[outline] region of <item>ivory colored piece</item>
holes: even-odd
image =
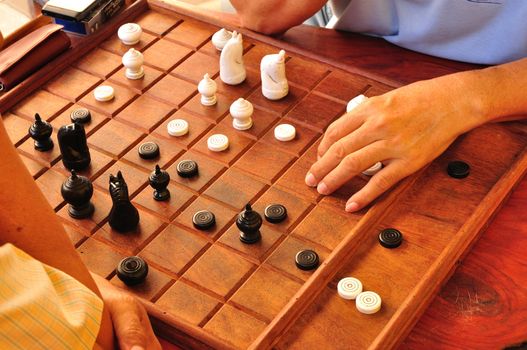
[[[347,105],[346,112],[349,112],[356,108],[359,105],[364,102],[369,98],[362,94],[360,95],[359,95],[350,100]]]
[[[285,51],[281,50],[278,54],[267,55],[262,58],[260,67],[261,71],[262,92],[265,97],[270,100],[277,100],[281,99],[287,95],[289,91],[288,80],[287,82],[285,67]]]
[[[217,85],[215,81],[211,79],[208,73],[206,73],[203,79],[199,82],[198,86],[198,90],[201,95],[201,104],[207,106],[211,106],[217,103],[216,91],[217,93]]]
[[[140,41],[142,33],[142,29],[140,25],[135,23],[127,23],[119,27],[118,32],[118,36],[122,43],[126,45],[135,45]]]
[[[246,130],[251,128],[253,124],[252,116],[254,111],[253,105],[248,101],[242,98],[239,98],[231,104],[230,109],[230,113],[233,118],[233,127],[238,130]]]
[[[218,51],[222,51],[222,50],[227,42],[232,36],[232,32],[229,31],[224,28],[221,29],[215,33],[213,35],[211,40],[213,45]]]
[[[122,62],[126,69],[125,71],[125,75],[128,79],[135,80],[141,79],[144,75],[144,71],[143,66],[144,61],[143,54],[137,50],[131,48],[123,55]]]
[[[246,69],[243,60],[243,42],[242,35],[234,31],[231,38],[227,42],[221,52],[220,59],[220,78],[225,84],[232,85],[237,85],[243,82],[246,78]]]

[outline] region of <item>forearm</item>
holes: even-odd
[[[52,209],[24,165],[10,141],[1,119],[0,121],[0,244],[11,243],[24,251],[36,259],[67,273],[95,292],[100,295],[94,282]],[[106,329],[110,318],[105,310],[103,317],[103,324],[104,330],[98,339],[108,347],[111,340],[111,330]],[[107,339],[102,341],[101,337]]]
[[[230,0],[240,17],[241,24],[245,27],[266,34],[273,34],[283,32],[294,26],[299,25],[318,11],[328,0],[312,0],[308,1],[286,0],[251,1],[245,0]]]

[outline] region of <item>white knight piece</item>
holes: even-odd
[[[285,70],[285,51],[281,50],[278,54],[273,54],[267,55],[262,58],[260,67],[261,71],[262,91],[263,95],[268,99],[273,100],[278,100],[286,96],[289,92],[289,88]]]
[[[223,82],[230,85],[236,85],[242,83],[246,77],[246,70],[243,61],[243,44],[242,35],[234,31],[231,38],[227,42],[221,51],[220,62],[220,77]]]
[[[144,59],[142,53],[138,51],[131,47],[124,55],[122,59],[122,64],[126,67],[125,74],[128,79],[136,80],[141,79],[144,75],[144,71],[143,67]]]

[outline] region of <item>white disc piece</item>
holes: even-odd
[[[359,312],[366,314],[372,314],[377,312],[380,310],[382,302],[381,297],[376,293],[371,291],[367,291],[359,294],[356,298],[356,307]]]
[[[349,101],[347,105],[346,112],[349,112],[354,109],[359,105],[368,99],[369,98],[361,94],[353,98],[353,99]]]
[[[135,23],[127,23],[123,25],[118,29],[118,36],[121,41],[126,45],[133,45],[137,44],[140,40],[142,32],[140,25]]]
[[[296,135],[296,130],[294,126],[290,124],[281,124],[277,126],[276,126],[274,130],[274,135],[277,140],[282,141],[290,141],[294,139]]]
[[[112,86],[106,85],[102,85],[95,88],[94,93],[95,100],[103,102],[112,100],[114,97],[114,89]]]
[[[340,280],[337,287],[338,292],[339,296],[345,299],[350,300],[354,300],[362,291],[363,287],[361,281],[356,278],[351,277],[347,277]]]
[[[362,174],[368,176],[372,176],[382,169],[383,165],[381,162],[378,162],[373,165],[373,166],[362,172]]]
[[[170,121],[167,125],[167,130],[169,135],[178,137],[179,136],[183,136],[187,134],[189,130],[189,125],[187,121],[183,119],[175,119]]]
[[[207,143],[209,150],[216,152],[220,152],[226,150],[229,146],[229,140],[227,136],[222,134],[212,134],[208,139]]]

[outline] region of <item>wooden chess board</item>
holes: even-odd
[[[527,168],[527,124],[519,122],[484,126],[464,135],[427,168],[408,178],[365,210],[355,214],[344,213],[345,200],[368,181],[367,176],[358,176],[335,194],[325,197],[304,185],[304,175],[316,158],[316,149],[325,128],[345,111],[347,101],[359,94],[376,96],[396,87],[367,77],[352,67],[346,70],[307,57],[299,50],[288,48],[286,68],[291,93],[281,101],[268,101],[261,95],[259,65],[262,56],[280,51],[277,41],[243,31],[247,80],[239,86],[224,85],[219,78],[219,54],[209,41],[218,26],[140,0],[84,47],[78,46],[57,64],[62,73],[58,75],[49,68],[36,81],[47,81],[23,100],[19,89],[0,98],[10,110],[2,110],[5,126],[20,155],[66,229],[85,263],[92,270],[140,297],[146,305],[159,334],[189,348],[385,349],[395,347],[405,336]],[[59,188],[68,175],[61,161],[56,135],[57,128],[68,123],[71,110],[84,106],[92,111],[92,121],[86,128],[92,160],[90,168],[82,173],[93,181],[95,213],[91,219],[77,220],[70,218]],[[112,231],[106,220],[112,203],[108,191],[109,174],[114,174],[121,169],[141,218],[137,232],[123,234]],[[263,223],[261,242],[250,246],[240,242],[234,219],[248,201],[262,214],[266,205],[279,202],[287,208],[288,218],[280,224]],[[120,43],[116,33],[118,25],[128,21],[138,22],[144,30],[141,42],[134,47],[145,54],[145,78],[136,82],[125,78],[121,58],[128,48]],[[360,278],[366,290],[376,291],[384,301],[380,312],[372,315],[359,314],[354,302],[339,298],[335,287],[339,279],[349,276]],[[115,267],[123,257],[137,254],[146,260],[151,268],[145,284],[128,288],[115,277]],[[55,146],[51,152],[37,152],[27,132],[36,111],[53,125]],[[239,96],[248,99],[255,106],[254,125],[249,131],[234,130],[228,108]],[[172,196],[168,202],[155,202],[147,177],[157,164],[169,172],[172,179],[169,186]],[[196,83],[208,72],[218,82],[218,103],[210,108],[201,105]],[[302,271],[295,266],[294,257],[300,249],[313,249],[320,255],[321,265],[314,271]],[[376,240],[381,229],[391,227],[399,229],[406,239],[398,249],[384,249]],[[192,215],[201,208],[213,211],[218,224],[208,232],[193,228]],[[461,180],[449,177],[445,170],[449,161],[461,159],[470,164],[471,176]],[[292,142],[279,142],[272,136],[275,125],[285,122],[295,125],[298,134]],[[192,179],[180,178],[175,167],[181,159],[194,159],[199,165],[199,177]],[[221,132],[230,138],[230,149],[219,153],[207,150],[207,137]],[[190,133],[183,137],[170,137],[166,130],[167,123],[176,117],[189,121]],[[160,158],[148,161],[138,157],[137,146],[146,141],[155,141],[160,147]],[[92,89],[104,83],[115,87],[115,99],[110,102],[97,102]]]

